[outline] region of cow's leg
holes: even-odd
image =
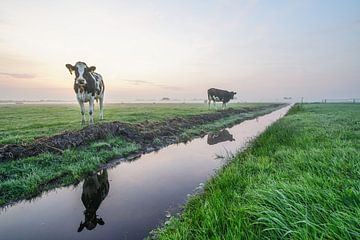
[[[84,125],[85,123],[86,118],[85,117],[85,111],[84,102],[82,101],[78,101],[80,106],[80,110],[82,117],[82,119],[81,124]]]
[[[208,109],[210,109],[211,99],[211,97],[209,93],[208,95]]]
[[[104,117],[103,108],[103,99],[104,101],[103,97],[104,96],[100,97],[99,101],[100,111],[100,118],[102,121]]]
[[[209,95],[209,110],[210,108],[211,101],[213,101],[214,108],[216,108],[216,100],[214,96]]]
[[[93,118],[94,106],[94,96],[92,96],[90,97],[89,106],[89,124],[93,124],[94,122]]]

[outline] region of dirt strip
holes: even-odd
[[[275,109],[285,104],[273,104],[268,106],[254,108],[230,109],[183,118],[179,117],[169,119],[164,121],[156,122],[151,122],[147,121],[135,124],[124,123],[118,121],[106,123],[101,123],[89,126],[77,131],[64,132],[53,136],[36,139],[33,143],[19,145],[15,144],[4,145],[0,146],[0,162],[3,162],[20,158],[38,155],[45,152],[60,153],[67,149],[79,147],[95,140],[104,139],[111,136],[121,136],[132,142],[139,143],[142,147],[143,151],[150,151],[155,147],[161,148],[158,146],[154,146],[154,139],[158,139],[164,145],[168,145],[178,141],[178,137],[185,129],[211,122],[227,117],[238,114],[256,112],[267,109]]]

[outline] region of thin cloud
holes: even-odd
[[[172,90],[181,90],[181,88],[179,87],[169,85],[153,82],[142,80],[135,80],[123,79],[121,80],[129,83],[133,85],[142,85],[153,86],[165,89]]]
[[[164,89],[173,90],[181,90],[181,88],[179,87],[166,85],[160,84],[155,84],[153,85]]]
[[[35,78],[35,75],[31,74],[21,73],[12,73],[0,72],[0,76],[6,76],[14,78],[23,79],[30,79]]]
[[[122,79],[122,80],[132,84],[133,85],[147,84],[151,84],[152,83],[147,81],[141,80],[134,80]]]

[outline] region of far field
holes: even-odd
[[[195,196],[189,201],[180,217],[175,217],[162,229],[158,230],[158,239],[314,239],[360,239],[360,104],[306,104],[293,107],[288,115],[274,124],[255,141],[250,148],[236,157],[206,185],[203,194]]]
[[[0,144],[18,144],[31,142],[34,138],[52,135],[63,131],[76,130],[81,129],[81,116],[78,104],[59,105],[61,104],[47,105],[26,104],[24,105],[0,105]],[[206,104],[170,104],[159,103],[155,104],[105,104],[104,122],[115,121],[120,121],[132,123],[146,121],[157,121],[175,117],[183,117],[210,112],[217,111],[213,107],[209,110]],[[228,104],[228,107],[237,108],[265,106],[267,104],[257,103],[246,103],[236,104]],[[94,117],[95,123],[99,122],[98,117],[98,105],[95,105],[95,110]]]

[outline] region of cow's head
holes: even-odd
[[[89,213],[85,211],[84,213],[85,215],[85,221],[84,223],[81,221],[80,225],[77,231],[80,232],[84,229],[84,227],[89,230],[93,230],[97,225],[97,224],[102,225],[106,224],[105,223],[102,218],[98,218],[95,211],[95,213]]]
[[[237,93],[233,91],[229,93],[231,93],[231,99],[234,99],[234,95]]]
[[[96,68],[95,66],[88,67],[85,62],[77,62],[74,66],[70,64],[66,64],[66,67],[70,72],[71,75],[74,70],[75,74],[75,84],[82,85],[86,85],[87,83],[87,79],[91,78],[90,73],[90,72],[94,72]]]

